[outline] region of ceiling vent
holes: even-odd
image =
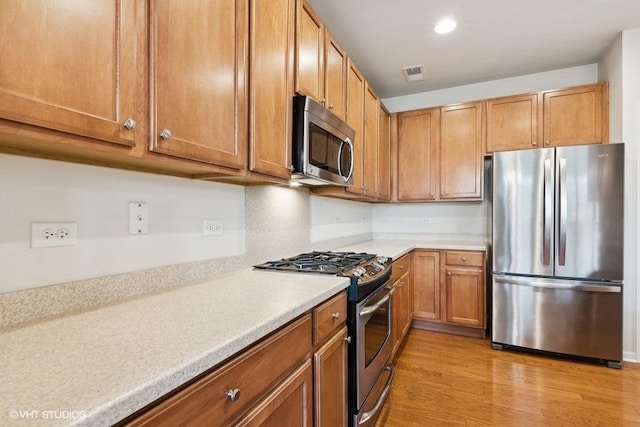
[[[424,80],[423,65],[418,65],[404,68],[403,67],[402,71],[408,83]]]

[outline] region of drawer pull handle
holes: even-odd
[[[404,270],[406,267],[403,265],[399,265],[398,267],[399,269]]]
[[[236,402],[240,397],[240,389],[236,388],[237,389],[232,389],[228,390],[225,394],[231,402]]]
[[[467,258],[465,257],[460,258],[463,260],[461,261],[467,261]]]
[[[348,343],[351,343],[351,336],[348,336],[343,339]]]
[[[340,317],[340,313],[339,312],[336,312],[332,313],[331,317],[334,319],[338,319]]]

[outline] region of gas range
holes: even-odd
[[[299,255],[294,257],[267,262],[253,267],[260,269],[301,273],[316,273],[350,277],[350,285],[347,290],[348,300],[347,306],[348,350],[348,423],[350,427],[374,425],[377,414],[389,392],[393,378],[394,368],[390,359],[393,345],[392,334],[392,304],[391,297],[395,289],[391,284],[391,259],[380,255],[350,252],[320,252],[316,251]]]
[[[353,252],[313,251],[313,252],[301,254],[293,257],[270,261],[254,266],[254,268],[282,271],[328,274],[351,278],[351,284],[348,290],[348,299],[358,301],[367,296],[387,280],[391,274],[391,259],[380,255]]]

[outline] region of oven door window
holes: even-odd
[[[313,165],[319,168],[335,174],[340,174],[339,157],[343,141],[313,123],[309,123],[309,130],[310,134],[309,143],[309,149],[310,153],[309,158],[309,162]]]
[[[365,367],[368,367],[371,362],[375,359],[377,355],[382,349],[386,341],[390,336],[391,330],[390,305],[391,301],[390,299],[386,303],[380,306],[371,316],[364,326],[364,357]]]

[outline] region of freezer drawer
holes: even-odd
[[[622,284],[612,285],[593,282],[494,275],[492,290],[492,342],[497,343],[572,355],[603,359],[610,361],[622,362]]]

